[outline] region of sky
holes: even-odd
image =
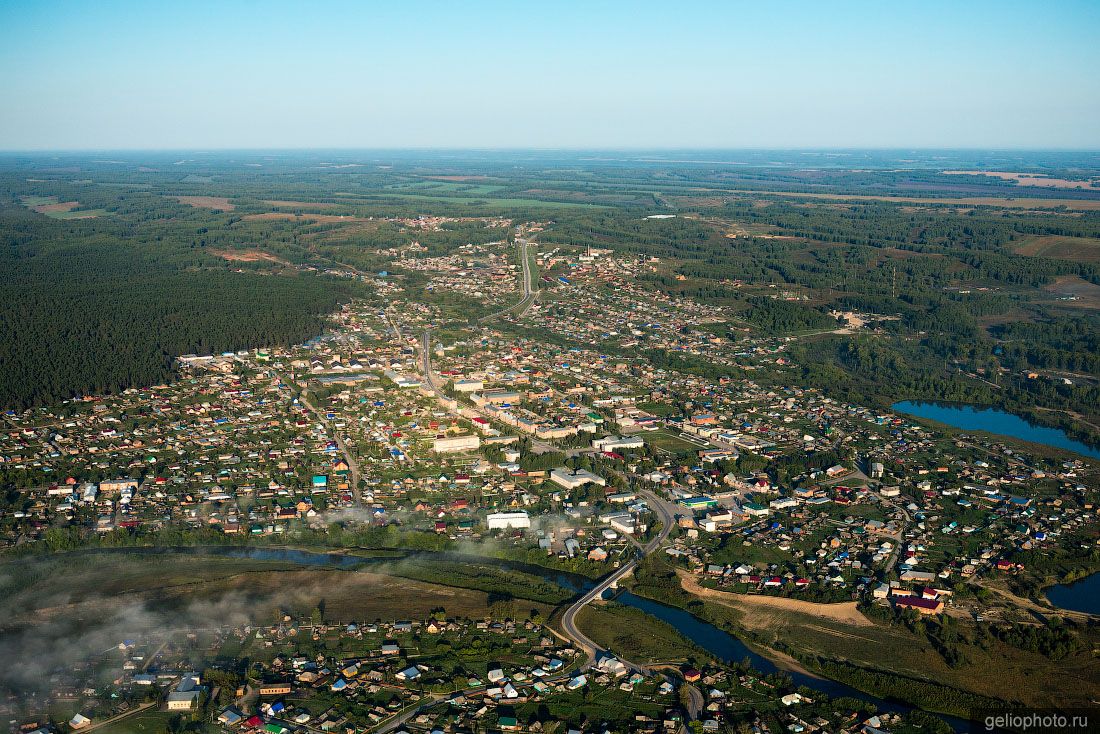
[[[1100,149],[1100,9],[1098,0],[830,2],[797,0],[510,2],[395,0],[389,2],[79,1],[0,0],[0,150],[300,148],[939,148]]]

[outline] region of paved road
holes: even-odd
[[[592,666],[602,649],[579,629],[576,623],[576,619],[581,610],[621,579],[636,569],[641,559],[661,546],[667,538],[673,525],[675,513],[674,506],[659,497],[649,490],[640,490],[639,495],[643,496],[653,511],[659,516],[662,526],[660,532],[639,550],[639,555],[604,578],[566,610],[562,618],[562,628],[564,633],[588,655],[588,661],[584,667]],[[624,664],[640,672],[649,673],[643,666],[623,660]]]
[[[534,276],[530,265],[529,242],[525,239],[517,238],[516,242],[519,246],[522,272],[521,286],[522,290],[522,297],[520,301],[506,308],[478,319],[478,323],[484,323],[512,312],[521,315],[527,311],[534,302],[538,293],[538,289],[532,287]]]
[[[697,687],[684,682],[683,687],[688,696],[687,714],[690,720],[696,721],[700,719],[704,705],[704,697]]]

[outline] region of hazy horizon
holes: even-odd
[[[836,6],[793,0],[780,6],[700,2],[677,8],[651,2],[522,6],[499,2],[410,2],[397,7],[334,2],[308,8],[277,2],[150,4],[119,0],[103,3],[35,4],[0,2],[0,92],[8,102],[0,111],[0,149],[7,151],[384,150],[1027,150],[1092,151],[1100,148],[1100,43],[1100,4],[1068,0],[1037,6],[1024,2],[928,3],[902,8],[860,1]]]

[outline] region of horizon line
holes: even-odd
[[[893,145],[887,146],[746,146],[734,147],[712,146],[695,147],[687,146],[481,146],[409,145],[405,146],[294,146],[248,147],[237,146],[155,147],[120,148],[116,147],[0,148],[0,155],[22,154],[185,153],[199,154],[233,152],[272,153],[306,152],[574,152],[608,153],[737,152],[969,152],[995,153],[999,152],[1072,153],[1100,154],[1100,147],[1008,146],[975,147]]]

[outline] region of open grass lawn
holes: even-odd
[[[64,220],[93,218],[109,214],[105,209],[77,209],[81,206],[79,201],[60,201],[57,196],[40,196],[30,195],[20,197],[23,204],[35,212],[51,218]]]
[[[646,402],[638,402],[637,407],[659,417],[665,417],[676,414],[680,411],[674,406],[666,403]]]
[[[765,545],[756,542],[746,545],[739,535],[734,534],[729,536],[723,546],[714,552],[712,559],[714,563],[729,563],[740,564],[744,563],[752,565],[759,563],[770,564],[783,564],[793,559],[792,554],[777,547],[773,544]]]
[[[1042,288],[1043,293],[1039,298],[1048,305],[1074,309],[1100,309],[1100,286],[1076,276],[1059,276],[1051,283]]]
[[[668,431],[661,430],[652,432],[647,432],[641,435],[647,443],[657,448],[674,453],[694,452],[699,450],[703,445],[693,443],[674,435]]]
[[[748,627],[767,644],[782,644],[804,655],[846,660],[854,664],[932,681],[1001,699],[1022,699],[1027,705],[1088,705],[1090,698],[1095,695],[1096,665],[1088,645],[1084,651],[1059,661],[1053,661],[1038,654],[1023,651],[997,641],[987,651],[976,645],[965,645],[961,648],[965,663],[957,668],[951,668],[926,640],[900,627],[878,623],[857,627],[792,611],[779,610],[745,613],[706,602],[707,611],[736,625]],[[1046,681],[1042,687],[1034,686],[1034,680]]]
[[[707,652],[683,636],[673,627],[634,608],[612,602],[607,604],[589,605],[583,609],[578,618],[578,625],[584,633],[600,645],[633,662],[641,664],[664,663],[678,664],[691,660],[701,663],[711,658]]]
[[[832,518],[840,520],[849,516],[871,520],[886,521],[888,508],[879,504],[860,503],[849,505],[842,505],[831,503],[824,506],[824,511]]]
[[[82,615],[93,619],[122,608],[137,608],[173,616],[184,623],[190,610],[199,618],[214,604],[226,623],[245,618],[268,621],[275,607],[306,615],[323,600],[327,618],[337,621],[361,621],[425,616],[436,608],[444,608],[449,615],[485,616],[493,602],[487,592],[458,587],[462,578],[452,579],[447,586],[371,572],[303,568],[290,563],[202,556],[150,556],[118,554],[68,554],[50,559],[9,561],[0,565],[5,582],[0,590],[4,595],[0,608],[10,623]],[[534,602],[517,601],[517,612],[549,608]]]
[[[57,211],[53,211],[45,212],[46,216],[56,219],[65,220],[83,219],[94,218],[109,215],[106,209],[101,209]]]
[[[127,717],[99,730],[113,734],[161,734],[170,731],[169,724],[173,717],[180,715],[179,712],[158,711],[154,708]],[[213,733],[221,730],[211,723],[202,723],[200,729],[189,729],[189,731],[208,732]],[[185,724],[190,723],[189,715],[183,714],[183,720]]]

